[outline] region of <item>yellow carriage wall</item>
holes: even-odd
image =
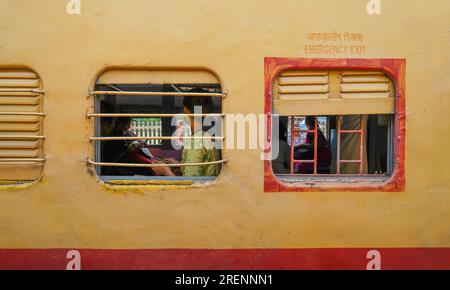
[[[28,66],[40,75],[45,90],[44,105],[47,115],[44,122],[46,164],[41,181],[27,187],[4,186],[0,191],[0,248],[293,248],[342,247],[450,247],[449,111],[450,107],[449,34],[450,1],[382,1],[382,15],[369,15],[366,10],[367,1],[331,0],[301,1],[218,0],[130,1],[82,0],[81,15],[69,15],[66,11],[67,0],[1,0],[0,5],[0,67]],[[259,150],[225,150],[224,155],[229,161],[214,185],[184,189],[129,187],[125,190],[114,190],[101,184],[87,171],[86,158],[92,153],[88,138],[92,133],[91,121],[84,116],[93,99],[86,96],[98,74],[109,66],[139,67],[204,67],[216,73],[228,95],[224,102],[224,113],[262,114],[264,110],[264,57],[406,58],[406,190],[402,192],[327,192],[263,193],[264,169]],[[334,32],[363,34],[363,54],[349,51],[332,54],[311,53],[305,46],[311,44],[307,33]]]

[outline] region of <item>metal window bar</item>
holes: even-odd
[[[290,148],[291,153],[290,157],[290,175],[300,175],[294,173],[294,165],[296,164],[307,163],[312,163],[314,164],[313,175],[316,176],[317,174],[317,160],[318,126],[318,120],[317,116],[313,117],[316,119],[315,120],[314,130],[306,130],[296,129],[295,126],[295,116],[290,116],[290,127],[291,131],[290,136],[291,141]],[[294,135],[296,134],[300,134],[302,133],[313,133],[314,135],[314,159],[312,160],[296,160],[294,157]]]
[[[87,163],[94,166],[100,166],[121,167],[141,167],[145,168],[160,167],[177,167],[198,166],[202,166],[220,164],[227,163],[228,161],[229,160],[225,159],[214,161],[207,162],[191,163],[171,163],[167,164],[163,163],[164,164],[157,163],[153,164],[135,163],[114,163],[96,162],[90,159],[87,159]]]
[[[364,159],[363,155],[364,153],[364,128],[365,124],[364,119],[364,115],[360,115],[360,130],[342,130],[341,127],[342,123],[341,116],[338,116],[337,128],[338,133],[337,140],[337,159],[336,174],[340,176],[340,168],[342,163],[359,163],[360,168],[359,169],[359,176],[363,175],[363,171]],[[360,152],[360,156],[358,160],[341,160],[340,148],[341,142],[341,134],[360,134],[360,144],[359,148]]]
[[[147,92],[127,91],[94,91],[90,93],[91,96],[100,95],[121,95],[144,96],[190,96],[195,97],[193,96],[200,97],[224,97],[228,94],[226,92],[222,93],[205,93],[183,92]]]
[[[99,95],[121,95],[144,96],[188,96],[211,97],[213,96],[226,98],[227,92],[221,93],[193,93],[189,92],[185,93],[181,92],[143,92],[121,91],[93,91],[88,94],[92,96]],[[222,164],[228,161],[225,159],[210,162],[192,163],[164,164],[147,164],[125,163],[111,163],[97,162],[87,158],[87,163],[91,165],[98,166],[127,167],[173,167],[196,166],[202,166],[216,164]],[[124,113],[120,114],[112,113],[91,113],[86,115],[87,118],[116,117],[145,117],[149,118],[154,117],[204,117],[208,116],[221,117],[225,117],[225,114],[221,113],[219,114],[215,113],[201,114],[128,114]],[[169,136],[163,136],[159,137],[91,137],[89,141],[122,140],[169,140],[176,139],[174,140],[185,139],[217,139],[224,140],[223,136],[216,137],[206,136]]]
[[[290,124],[290,149],[291,153],[290,168],[290,176],[294,175],[297,176],[311,176],[311,174],[295,174],[294,169],[295,164],[308,163],[314,163],[314,170],[312,176],[332,176],[355,175],[364,176],[363,172],[364,160],[363,156],[364,152],[364,125],[365,127],[364,115],[360,115],[360,130],[342,130],[342,116],[337,116],[337,163],[336,174],[318,174],[318,117],[315,115],[314,130],[302,130],[295,127],[295,116],[289,116]],[[296,160],[294,157],[295,135],[303,133],[314,133],[314,160]],[[345,160],[341,159],[341,134],[360,134],[359,155],[359,159],[355,160]],[[341,174],[340,169],[342,163],[359,163],[359,174]]]
[[[160,136],[142,137],[137,136],[133,137],[90,137],[89,140],[92,141],[110,141],[125,140],[129,141],[136,140],[177,140],[181,139],[192,140],[199,139],[212,140],[216,139],[220,140],[224,140],[226,138],[223,136]]]
[[[177,113],[172,114],[168,113],[169,114],[146,114],[140,113],[142,114],[136,113],[91,113],[86,116],[89,118],[95,117],[93,118],[110,117],[137,117],[135,118],[142,117],[140,118],[163,117],[204,117],[208,116],[215,117],[224,117],[225,115],[224,113],[192,114],[175,114]]]

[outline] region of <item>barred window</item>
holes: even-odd
[[[126,184],[175,184],[188,185],[194,183],[214,181],[226,160],[222,158],[221,146],[223,141],[222,128],[222,99],[224,95],[219,81],[213,74],[202,70],[150,69],[112,69],[103,73],[96,82],[92,95],[95,103],[93,112],[88,116],[94,120],[94,135],[90,138],[93,145],[93,156],[88,162],[104,182],[117,185]],[[206,146],[207,141],[214,146]]]
[[[38,75],[34,72],[28,69],[20,68],[0,68],[0,180],[1,184],[12,184],[28,182],[37,180],[41,176],[45,159],[44,160],[43,143],[44,138],[43,131],[43,119],[45,115],[43,112],[43,98],[44,92],[42,88],[42,83]]]
[[[348,189],[378,190],[376,189],[400,190],[404,184],[404,60],[398,60],[296,59],[266,58],[266,65],[266,95],[266,112],[270,118],[270,143],[271,161],[265,164],[265,191],[324,190]],[[385,67],[397,77],[396,82],[383,70]],[[396,91],[398,85],[401,92]]]

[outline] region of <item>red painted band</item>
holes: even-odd
[[[365,269],[370,260],[367,256],[368,251],[375,250],[380,251],[381,259],[381,269],[450,269],[450,248],[384,248],[380,249],[372,248],[338,248],[336,249],[228,249],[158,249],[120,250],[80,249],[81,260],[81,269],[144,269],[163,270],[167,269],[180,270],[219,270],[223,269],[238,270],[246,270],[250,269],[259,270],[302,269]],[[0,269],[65,269],[69,260],[66,255],[71,249],[0,249]]]

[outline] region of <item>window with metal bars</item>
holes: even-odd
[[[192,118],[209,118],[220,124],[223,94],[220,83],[213,75],[202,71],[176,70],[152,70],[148,69],[124,70],[119,69],[107,71],[98,79],[91,93],[95,104],[88,116],[94,120],[94,135],[90,139],[94,144],[93,157],[87,160],[103,181],[113,184],[187,184],[212,181],[217,177],[225,160],[221,156],[220,147],[209,150],[189,150],[186,144],[190,142],[221,142],[224,138],[222,134],[211,136],[205,133],[209,128],[201,124],[201,130],[193,132],[189,125]],[[186,99],[199,101],[202,113],[185,112]]]
[[[267,147],[264,164],[264,192],[367,191],[386,191],[390,192],[403,191],[405,187],[405,180],[406,82],[405,77],[406,59],[366,59],[338,58],[332,59],[267,57],[264,62],[265,82],[265,113],[267,117]],[[304,126],[308,117],[310,126]]]
[[[330,181],[334,182],[339,178],[369,178],[385,180],[391,176],[394,167],[395,87],[391,79],[383,72],[375,70],[319,70],[292,69],[282,71],[274,81],[272,88],[272,104],[273,112],[281,117],[272,119],[272,132],[278,131],[279,135],[272,135],[272,142],[278,142],[279,154],[272,153],[272,171],[281,181],[292,182],[311,179],[325,182]],[[275,126],[279,130],[273,130]]]
[[[279,145],[280,151],[272,163],[274,173],[279,177],[291,180],[296,177],[347,177],[387,177],[392,173],[393,163],[392,157],[393,151],[392,141],[393,115],[345,115],[323,116],[288,116],[279,118]]]
[[[28,182],[37,180],[41,176],[45,160],[43,149],[43,142],[45,138],[43,132],[43,119],[46,115],[43,111],[43,101],[44,93],[41,80],[37,74],[29,69],[21,68],[0,68],[0,184],[12,184]]]

